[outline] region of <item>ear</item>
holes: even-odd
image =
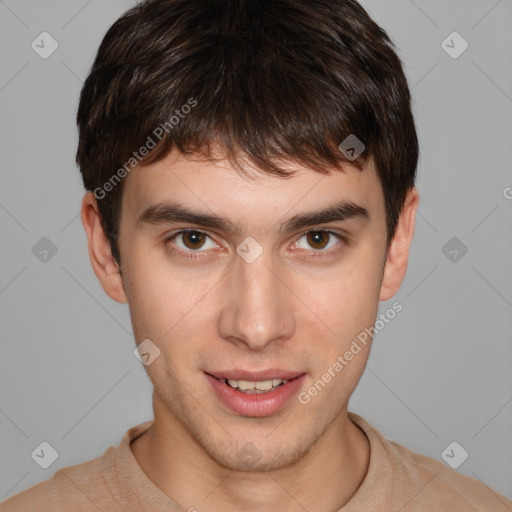
[[[394,296],[398,290],[405,276],[407,268],[410,247],[414,233],[416,214],[419,202],[419,195],[415,187],[409,190],[409,191],[398,221],[395,233],[388,249],[380,291],[379,301],[384,301]]]
[[[81,219],[88,238],[88,245],[89,255],[92,267],[104,290],[107,295],[114,300],[121,303],[127,303],[127,297],[123,285],[119,267],[112,255],[110,243],[104,231],[97,205],[96,199],[92,192],[88,192],[83,196],[81,211]]]

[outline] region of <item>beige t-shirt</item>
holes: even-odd
[[[512,502],[475,479],[464,476],[435,459],[414,453],[404,447],[386,439],[361,417],[349,411],[350,419],[364,431],[369,440],[371,453],[367,474],[354,496],[337,512],[455,512],[459,511],[512,512]],[[152,511],[181,512],[191,509],[192,504],[184,504],[180,507],[158,488],[146,475],[139,466],[130,449],[130,442],[147,430],[154,420],[150,420],[128,429],[117,447],[109,447],[102,456],[83,463],[58,470],[51,478],[13,496],[0,504],[0,512],[102,512]]]

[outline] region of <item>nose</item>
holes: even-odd
[[[233,269],[228,274],[223,292],[225,299],[219,318],[219,335],[226,340],[240,347],[249,348],[256,351],[263,351],[271,344],[283,342],[293,336],[295,331],[294,303],[294,295],[284,282],[284,276],[279,275],[279,265],[273,265],[272,255],[264,252],[256,260],[249,263],[240,257],[236,258]]]

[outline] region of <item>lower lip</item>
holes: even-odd
[[[231,410],[243,416],[258,417],[263,417],[270,416],[278,412],[293,396],[297,394],[305,378],[305,374],[293,379],[278,387],[274,391],[258,394],[249,394],[238,391],[228,385],[222,380],[217,379],[207,374],[205,374],[213,389],[217,396],[224,405]]]

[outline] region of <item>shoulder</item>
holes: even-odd
[[[475,512],[512,512],[512,502],[477,479],[466,476],[440,461],[428,456],[414,452],[402,445],[387,439],[375,428],[359,415],[349,412],[351,420],[364,431],[370,443],[370,459],[367,473],[353,501],[348,503],[354,506],[349,510],[366,510],[369,503],[376,509],[397,510],[404,512],[418,512],[428,510],[439,512],[452,512],[456,511]]]
[[[78,512],[96,511],[103,509],[103,505],[108,502],[111,507],[114,498],[105,479],[105,471],[108,471],[108,463],[114,452],[114,447],[109,447],[102,456],[82,463],[62,468],[54,473],[52,477],[33,486],[19,493],[0,503],[0,512],[28,512],[33,511],[44,512],[48,511],[56,512],[72,510]]]
[[[154,420],[148,420],[128,429],[117,446],[109,446],[101,456],[82,463],[66,467],[56,471],[52,477],[21,492],[0,503],[0,512],[29,512],[33,511],[42,512],[85,512],[103,510],[110,512],[118,512],[137,509],[136,491],[133,486],[132,477],[134,473],[140,479],[144,477],[130,450],[131,441],[146,431],[152,424]]]
[[[432,506],[439,507],[434,510],[447,511],[458,510],[487,512],[494,511],[512,511],[512,502],[477,479],[464,475],[431,457],[416,453],[395,442],[384,439],[384,443],[392,458],[396,469],[396,478],[414,489],[417,489],[417,493],[410,501],[410,508],[404,507],[404,512],[408,510],[415,510],[414,501]]]

